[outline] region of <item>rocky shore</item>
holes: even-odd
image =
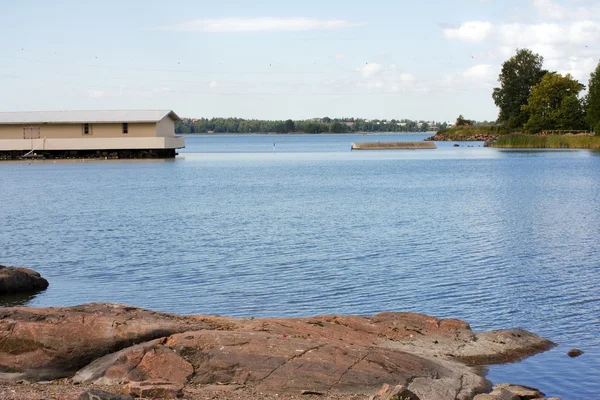
[[[496,140],[500,135],[488,134],[480,134],[464,135],[460,134],[456,135],[445,135],[439,133],[431,137],[425,139],[425,141],[481,141],[485,142],[490,143]]]
[[[536,398],[529,397],[506,397],[506,388],[494,389],[483,376],[482,365],[515,361],[553,347],[552,342],[520,329],[474,333],[466,322],[452,319],[441,319],[413,313],[384,313],[373,316],[319,316],[307,318],[284,318],[262,319],[209,316],[182,316],[156,312],[117,304],[89,304],[73,307],[36,309],[25,307],[0,308],[0,398],[8,400],[59,399],[89,399],[174,398],[181,395],[186,399],[389,399],[436,400],[463,399]]]

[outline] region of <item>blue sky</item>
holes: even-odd
[[[498,113],[491,96],[502,62],[523,46],[543,54],[548,69],[571,74],[586,84],[600,57],[600,4],[592,0],[508,0],[404,1],[400,0],[342,1],[225,0],[215,1],[3,1],[0,19],[0,111],[71,109],[174,109],[180,116],[199,117],[228,116],[271,119],[305,119],[319,116],[440,120],[454,120],[459,113],[476,120],[494,120]]]

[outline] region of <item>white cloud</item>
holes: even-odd
[[[368,78],[378,74],[382,71],[383,68],[382,65],[375,63],[367,63],[363,66],[356,69],[361,73],[364,78]]]
[[[358,82],[358,86],[374,89],[379,89],[394,92],[402,91],[413,87],[417,77],[411,73],[403,71],[398,71],[397,66],[393,64],[389,65],[384,65],[376,63],[368,63],[356,69],[361,75],[362,79]]]
[[[447,28],[443,31],[445,36],[450,39],[454,39],[472,42],[481,42],[486,40],[492,31],[493,25],[489,22],[471,21],[463,23],[459,28]]]
[[[446,29],[442,32],[446,38],[471,43],[485,43],[489,49],[487,57],[477,58],[481,63],[499,65],[509,57],[513,56],[517,48],[528,48],[544,57],[544,68],[562,73],[570,73],[584,83],[598,62],[597,58],[600,53],[600,3],[596,1],[562,2],[554,0],[529,0],[530,9],[521,9],[529,22],[496,23],[477,21],[464,22],[461,26],[455,29]],[[483,67],[478,66],[479,70],[470,70],[465,72],[469,78],[484,72]]]
[[[505,57],[513,55],[516,48],[528,48],[541,55],[545,58],[545,68],[563,73],[571,72],[577,78],[583,81],[587,80],[597,61],[589,62],[600,50],[600,21],[583,20],[565,22],[560,24],[556,23],[527,24],[516,24],[504,25],[499,29],[496,41]]]
[[[575,57],[570,57],[565,66],[561,68],[564,73],[570,73],[573,77],[587,85],[587,82],[589,79],[591,71],[595,69],[598,64],[598,59],[590,57],[585,58]]]
[[[500,67],[489,64],[477,64],[461,72],[445,74],[440,81],[431,83],[432,88],[437,89],[442,89],[445,91],[449,91],[475,89],[488,89],[496,85]]]
[[[208,82],[209,89],[210,88],[214,88],[218,86],[218,82],[214,81],[212,81]]]
[[[332,20],[322,20],[306,18],[282,18],[262,17],[260,18],[227,18],[205,19],[196,19],[182,22],[171,26],[163,27],[164,30],[202,32],[225,33],[238,32],[261,32],[294,31],[329,30],[348,28],[362,25],[362,24],[344,20],[330,19]]]
[[[496,71],[494,66],[489,64],[480,64],[472,67],[468,69],[462,74],[464,78],[475,80],[484,81],[488,81],[492,79],[497,76]]]
[[[343,60],[345,58],[345,54],[341,53],[339,53],[335,55],[336,60]]]

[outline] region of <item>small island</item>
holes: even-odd
[[[506,148],[547,148],[600,149],[600,138],[597,134],[600,130],[600,63],[590,77],[587,94],[580,96],[585,86],[569,74],[564,75],[543,69],[543,57],[527,49],[519,49],[516,54],[504,63],[499,77],[500,87],[495,88],[492,94],[493,99],[500,111],[496,123],[479,123],[466,119],[461,114],[453,126],[441,130],[427,141],[484,141],[489,147]]]

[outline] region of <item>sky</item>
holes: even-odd
[[[545,57],[545,69],[571,74],[586,85],[600,58],[600,2],[596,0],[318,0],[214,0],[178,1],[136,0],[70,1],[0,0],[0,111],[84,109],[172,109],[182,117],[230,117],[272,119],[304,119],[318,117],[347,117],[452,121],[460,114],[472,120],[496,120],[498,111],[491,98],[503,62],[515,54],[517,48],[529,48]]]

